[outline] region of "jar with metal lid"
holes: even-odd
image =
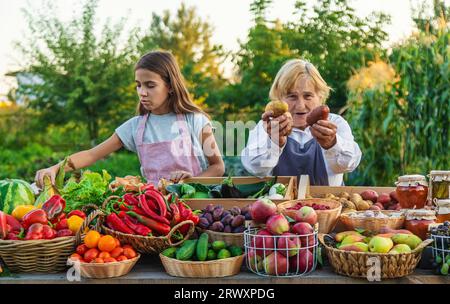
[[[433,202],[437,199],[450,199],[450,171],[435,171],[435,170],[430,172],[429,177],[430,182],[430,186],[429,186],[431,194],[431,198]]]
[[[430,224],[435,224],[436,220],[435,210],[419,209],[414,209],[412,210],[406,210],[405,228],[422,239],[422,241],[426,239]]]
[[[442,223],[446,221],[450,221],[450,199],[445,199],[443,200],[435,200],[435,203],[437,212],[437,223]]]
[[[405,175],[399,177],[396,183],[397,186],[396,191],[398,198],[399,203],[402,209],[419,209],[424,208],[425,204],[427,200],[428,192],[428,184],[424,175]]]

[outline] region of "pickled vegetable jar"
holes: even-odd
[[[428,185],[425,176],[421,175],[406,175],[398,177],[396,192],[398,197],[399,203],[402,209],[420,209],[424,207],[427,200],[428,192]]]
[[[430,224],[434,224],[436,221],[435,211],[433,210],[419,209],[410,210],[406,211],[405,228],[422,239],[422,241],[426,239]]]
[[[435,200],[435,204],[437,209],[437,223],[442,223],[446,221],[450,221],[450,199],[446,199],[444,200]]]
[[[450,171],[431,171],[429,177],[430,177],[430,181],[431,197],[433,201],[436,199],[450,199]]]

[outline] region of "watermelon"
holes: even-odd
[[[6,179],[4,180],[0,180],[0,210],[10,215],[16,206],[20,205],[33,205],[35,200],[35,196],[30,184],[25,181],[17,179]]]

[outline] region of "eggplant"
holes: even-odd
[[[239,189],[235,187],[231,178],[231,176],[230,176],[224,180],[222,184],[221,190],[221,194],[223,198],[242,198],[243,196]]]

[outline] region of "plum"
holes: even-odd
[[[211,213],[206,213],[202,216],[208,220],[209,224],[212,224],[214,221],[213,217]]]
[[[230,209],[230,213],[235,216],[240,215],[241,215],[241,209],[239,207],[235,206]]]
[[[232,233],[241,233],[245,231],[245,227],[243,226],[238,226],[240,227],[236,227],[232,229]]]
[[[226,225],[231,224],[232,220],[233,222],[234,216],[230,214],[228,214],[228,215],[222,218],[221,221],[224,225]]]
[[[230,212],[225,210],[222,214],[222,219],[228,215],[232,214]]]
[[[243,225],[245,221],[245,216],[241,215],[236,215],[238,216],[235,216],[231,223],[231,226],[234,227],[238,227]]]
[[[224,213],[224,208],[221,206],[216,206],[213,212],[213,217],[215,221],[219,221],[222,217],[223,211]]]
[[[228,233],[232,233],[232,227],[230,225],[226,225],[224,228],[223,232]]]
[[[252,218],[250,212],[248,212],[244,214],[246,220],[252,220]]]
[[[222,232],[224,228],[224,225],[219,221],[217,221],[213,223],[209,228],[210,230],[218,232]]]
[[[210,224],[207,218],[203,217],[200,217],[199,221],[198,226],[203,229],[207,229],[210,225]]]
[[[244,214],[249,212],[250,210],[250,208],[248,204],[247,206],[246,206],[242,208],[241,209],[241,214],[243,214],[244,216]]]
[[[205,211],[211,213],[212,213],[214,209],[214,205],[213,204],[209,204],[205,207]]]

